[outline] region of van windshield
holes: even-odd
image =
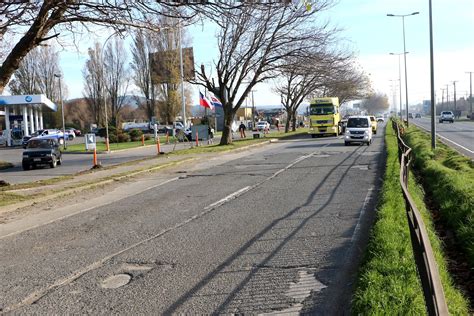
[[[368,127],[369,125],[367,118],[349,118],[347,125],[347,127],[361,128]]]

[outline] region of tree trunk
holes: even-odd
[[[296,115],[296,111],[292,112],[292,122],[293,126],[292,131],[296,131],[296,120],[297,116]]]
[[[289,132],[290,124],[290,120],[292,119],[291,112],[289,111],[287,111],[287,119],[285,125],[285,133],[288,133]]]
[[[231,144],[232,142],[232,128],[231,130],[234,114],[233,116],[232,110],[224,108],[224,126],[220,143],[220,145],[224,145]]]

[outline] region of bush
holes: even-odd
[[[144,140],[145,138],[145,142],[146,141],[151,139],[151,136],[149,135],[145,135]]]
[[[111,125],[109,125],[108,130],[109,136],[109,140],[112,134],[115,135],[117,134],[117,130],[116,130],[115,126]],[[98,136],[102,137],[106,137],[106,128],[104,127],[98,129]]]
[[[118,139],[116,135],[114,134],[109,134],[109,143],[117,143],[118,141]]]
[[[143,133],[141,130],[137,129],[132,129],[129,133],[130,137],[132,141],[136,141],[141,140]]]
[[[130,140],[130,136],[126,133],[121,133],[119,134],[118,135],[118,142],[122,143],[125,142],[129,142]]]

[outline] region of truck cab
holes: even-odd
[[[310,127],[309,134],[314,138],[320,135],[333,135],[338,136],[341,132],[341,117],[339,109],[339,99],[336,97],[329,98],[319,98],[312,101],[309,109],[310,113]]]

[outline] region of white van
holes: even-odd
[[[369,116],[352,116],[348,118],[346,129],[345,132],[344,141],[346,146],[352,143],[364,143],[368,146],[372,143],[372,126],[371,121]]]

